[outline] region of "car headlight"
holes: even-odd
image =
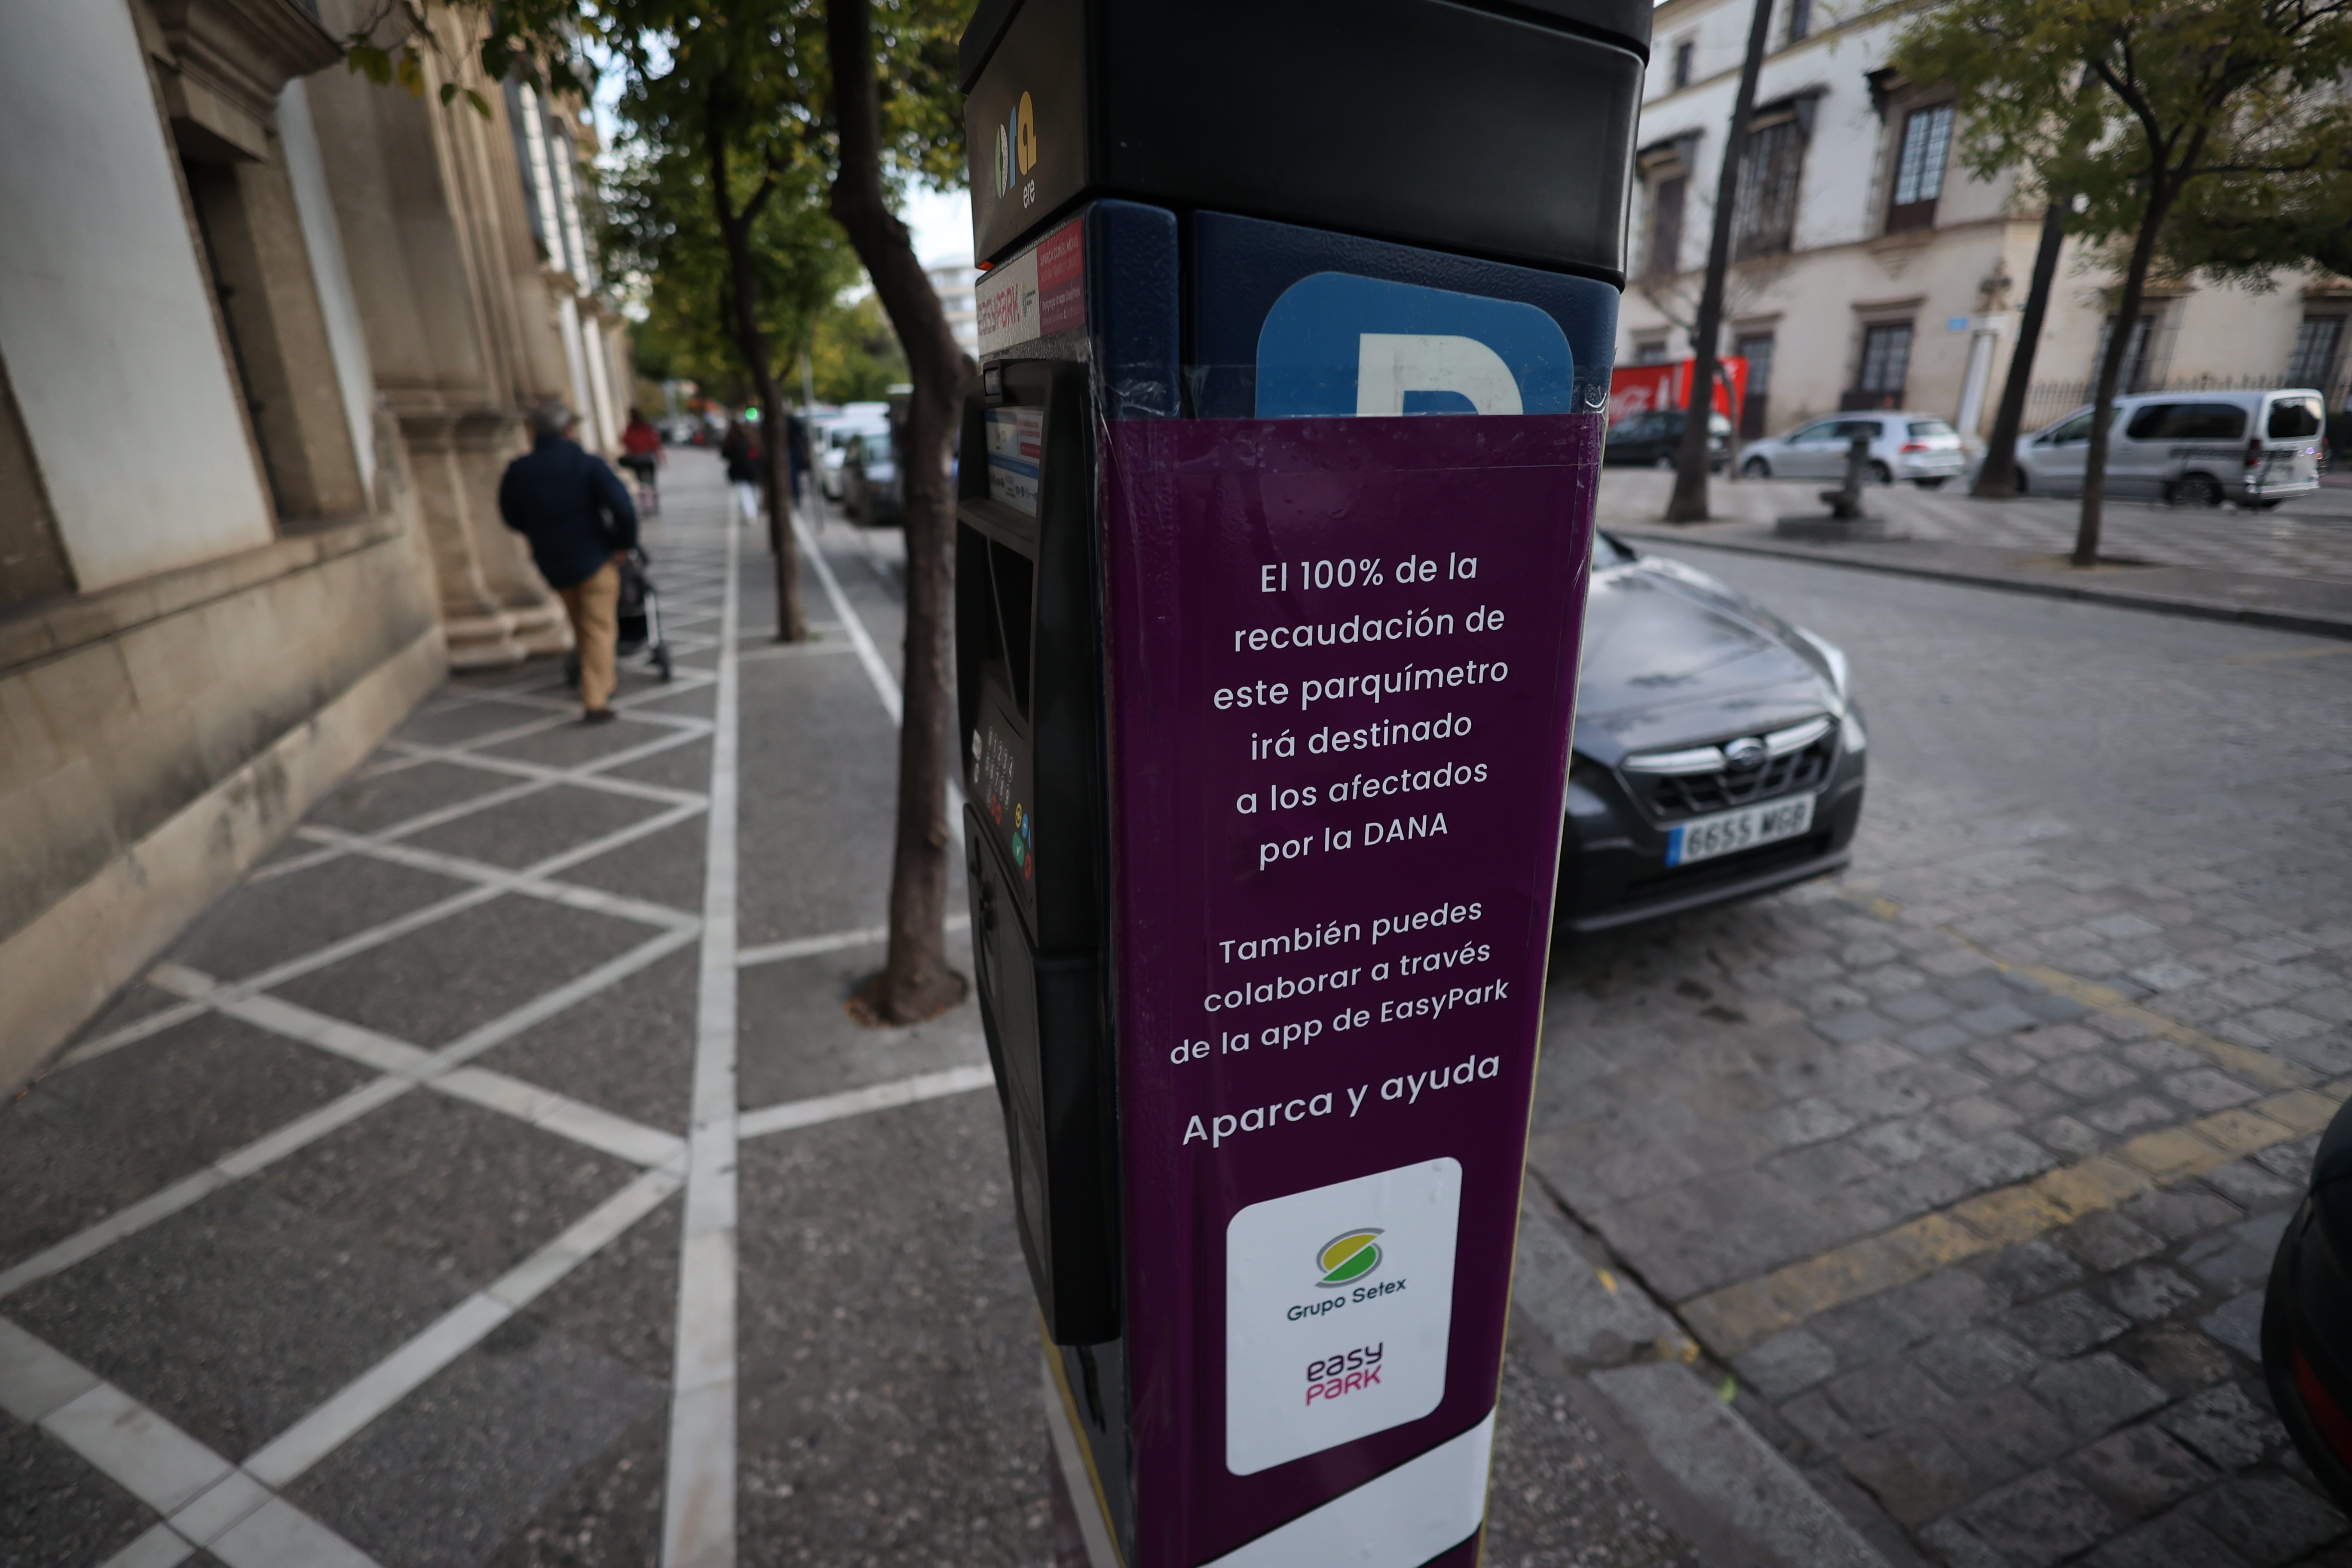
[[[1847,657],[1840,647],[1810,630],[1799,627],[1799,634],[1822,655],[1829,668],[1833,687],[1842,701],[1845,699],[1848,689],[1849,668]]]
[[[1850,709],[1845,716],[1842,729],[1843,750],[1848,756],[1864,753],[1867,744],[1866,735],[1858,713]]]

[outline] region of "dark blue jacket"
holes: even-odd
[[[628,491],[607,463],[562,437],[541,437],[530,452],[509,465],[499,489],[499,507],[505,523],[529,539],[535,563],[551,586],[560,590],[583,582],[602,568],[616,552],[630,550],[637,545],[637,519]]]

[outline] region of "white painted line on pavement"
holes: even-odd
[[[887,927],[875,926],[824,934],[738,950],[738,966],[746,968],[832,952],[882,942],[887,939]],[[950,914],[945,921],[945,929],[950,931],[967,929],[971,921],[968,913]]]
[[[644,1167],[676,1160],[684,1147],[677,1137],[554,1091],[489,1069],[460,1066],[448,1048],[434,1052],[271,995],[242,996],[228,994],[214,1003],[218,1012],[280,1037],[312,1046],[387,1074],[418,1081],[438,1092],[549,1131]],[[181,965],[167,963],[150,973],[157,984],[194,996],[208,996],[220,989],[211,978]]]
[[[903,700],[900,686],[884,661],[865,626],[845,595],[813,533],[796,511],[793,526],[894,726],[903,724]],[[957,749],[950,745],[946,808],[947,826],[959,850],[963,847],[965,837],[962,816],[964,796],[955,774]]]
[[[197,1549],[165,1525],[158,1524],[101,1564],[100,1568],[175,1568]]]
[[[649,966],[694,941],[698,932],[698,920],[694,926],[664,933],[531,1000],[498,1019],[491,1020],[445,1046],[438,1054],[452,1062],[469,1059]]]
[[[417,1087],[412,1079],[386,1077],[373,1080],[216,1160],[210,1164],[0,1272],[0,1299],[65,1269],[187,1207],[215,1190],[267,1166]]]
[[[968,1065],[826,1096],[782,1103],[742,1113],[739,1136],[748,1139],[814,1125],[851,1116],[896,1108],[993,1086],[993,1070],[986,1065]]]
[[[316,1521],[263,1489],[218,1454],[144,1405],[11,1321],[0,1320],[0,1405],[48,1433],[168,1521],[171,1532],[192,1546],[207,1545],[228,1568],[376,1568],[370,1559]],[[152,1529],[111,1561],[141,1565],[174,1563],[186,1558]],[[80,1391],[58,1402],[58,1393],[77,1386]]]
[[[551,879],[524,876],[509,868],[463,857],[344,833],[334,829],[305,826],[295,832],[309,841],[332,845],[346,852],[519,893],[586,910],[657,926],[692,926],[698,918],[684,910]],[[701,805],[675,807],[670,823],[699,813]]]
[[[662,1568],[732,1568],[737,1555],[737,839],[739,816],[740,674],[738,663],[740,536],[730,530],[726,537],[711,770],[706,832],[706,865],[692,1101],[675,1342],[675,1364],[661,1551]]]

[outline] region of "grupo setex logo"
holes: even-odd
[[[995,156],[996,193],[1000,197],[1009,193],[1019,177],[1026,175],[1034,166],[1038,159],[1036,126],[1031,95],[1023,92],[1007,121],[998,126],[995,132]]]
[[[1377,1240],[1382,1230],[1369,1227],[1348,1231],[1326,1243],[1316,1254],[1316,1265],[1321,1275],[1318,1288],[1337,1289],[1362,1279],[1377,1269],[1382,1259],[1382,1250]]]

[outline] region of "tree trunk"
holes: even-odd
[[[2064,237],[2064,219],[2072,194],[2053,190],[2043,223],[2020,327],[1988,451],[1971,487],[1971,494],[1980,498],[2007,498],[2016,495],[2014,456],[2036,356]]]
[[[1698,522],[1708,517],[1708,458],[1720,333],[1738,185],[1769,30],[1772,0],[1756,0],[1750,32],[1726,140],[1713,220],[1706,269],[1693,336],[1694,363],[1690,378],[1685,426],[1678,452],[1676,481],[1664,518],[1669,522]]]
[[[771,180],[739,211],[731,211],[724,116],[715,102],[707,103],[705,121],[716,219],[729,260],[728,331],[751,374],[759,404],[771,549],[774,556],[778,642],[803,642],[809,633],[799,590],[797,552],[791,531],[789,467],[780,395],[772,363],[771,346],[758,321],[759,285],[751,251],[751,235],[760,209],[774,190]],[[710,90],[714,100],[721,90],[715,83]]]
[[[869,0],[827,0],[826,32],[840,158],[829,209],[849,237],[908,357],[912,387],[900,456],[907,559],[906,631],[898,787],[886,968],[860,991],[860,999],[878,1021],[903,1025],[935,1014],[961,1000],[965,986],[947,961],[944,922],[950,838],[946,815],[947,771],[951,754],[950,617],[952,602],[954,502],[948,465],[972,365],[954,339],[941,304],[912,247],[910,233],[889,207],[884,186]]]
[[[2179,187],[2161,167],[2151,182],[2149,200],[2135,241],[2095,388],[2093,424],[2086,455],[2077,538],[2071,560],[2074,567],[2095,567],[2100,541],[2112,408],[2145,295],[2145,287],[2158,234]]]

